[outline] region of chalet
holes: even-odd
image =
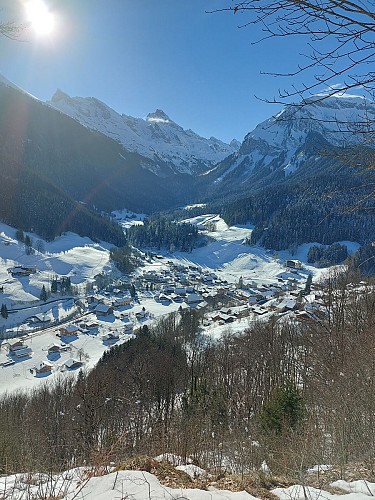
[[[78,360],[73,358],[69,358],[64,364],[65,368],[72,370],[75,369],[80,368],[78,367],[82,366],[82,362]]]
[[[109,316],[109,315],[113,314],[113,307],[108,305],[102,304],[98,304],[94,310],[95,314],[98,316]]]
[[[107,333],[102,335],[102,339],[105,343],[105,341],[118,340],[119,338],[119,333],[117,332],[111,331]]]
[[[40,363],[32,369],[36,375],[37,374],[51,373],[53,366],[52,364],[47,361],[44,361]]]
[[[198,303],[203,301],[203,297],[200,294],[196,293],[190,293],[186,295],[185,301],[187,304],[191,304]]]
[[[86,327],[88,330],[92,330],[98,328],[99,324],[98,322],[93,321],[89,321],[87,322],[86,323]]]
[[[48,345],[47,349],[48,353],[49,354],[56,353],[61,351],[61,345],[55,343],[51,343],[53,344]]]
[[[86,300],[88,304],[93,304],[98,303],[98,298],[94,296],[88,296],[87,295]]]
[[[24,271],[29,273],[32,274],[36,273],[37,270],[35,266],[22,266],[22,268]]]
[[[287,268],[294,269],[302,269],[302,262],[298,260],[294,260],[290,259],[288,260],[287,260],[285,264]]]
[[[246,301],[249,297],[250,296],[250,292],[245,290],[239,289],[236,291],[236,295],[238,299]]]
[[[9,352],[14,352],[18,350],[25,349],[23,348],[27,347],[24,343],[22,339],[16,339],[12,341],[8,341],[8,348]]]
[[[133,332],[133,323],[129,321],[125,322],[124,323],[124,333],[129,334]]]
[[[73,324],[68,324],[70,325],[60,327],[59,329],[60,335],[67,336],[73,336],[78,334],[80,330],[80,329],[77,325]]]
[[[267,309],[262,308],[258,306],[254,306],[253,308],[252,306],[252,310],[255,314],[259,315],[263,315],[268,312]]]
[[[231,315],[232,313],[232,312],[231,308],[223,307],[220,309],[220,313],[226,314],[227,315]]]
[[[284,298],[279,304],[275,305],[275,307],[276,311],[281,312],[290,311],[295,309],[297,305],[296,300],[292,298]]]
[[[35,274],[36,272],[36,267],[29,267],[19,266],[15,266],[9,270],[12,276],[28,276],[31,274]]]
[[[228,324],[226,323],[232,323],[236,318],[233,316],[228,315],[220,312],[220,313],[215,314],[212,318],[212,320],[216,322]]]
[[[132,297],[130,296],[126,296],[117,299],[111,303],[115,307],[120,307],[124,306],[131,305],[132,301]]]
[[[38,325],[46,324],[51,322],[51,317],[48,316],[44,314],[37,314],[27,318],[26,322],[27,321],[30,324]]]
[[[17,358],[19,359],[24,358],[31,356],[32,356],[33,352],[32,349],[26,346],[25,345],[23,349],[18,349],[14,351],[12,351],[12,355]]]
[[[5,367],[11,366],[15,364],[15,361],[11,359],[10,359],[6,361],[5,361],[0,364],[0,366]]]

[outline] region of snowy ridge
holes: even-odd
[[[38,101],[39,101],[39,99],[33,95],[21,88],[11,82],[7,79],[0,73],[0,85],[1,85],[17,90],[17,91],[27,95]]]
[[[367,144],[368,140],[367,128],[369,123],[375,122],[375,103],[357,96],[343,95],[339,94],[331,97],[316,96],[302,104],[287,106],[275,116],[261,123],[246,136],[232,163],[223,173],[221,169],[217,182],[222,181],[229,173],[233,174],[237,170],[239,176],[246,177],[250,175],[256,167],[269,167],[273,170],[277,168],[283,169],[286,176],[298,169],[302,162],[302,154],[297,151],[304,147],[309,134],[319,134],[332,145],[342,147],[357,144]]]
[[[191,130],[185,130],[173,121],[161,109],[149,114],[146,119],[136,118],[118,113],[105,104],[93,97],[70,97],[59,89],[48,104],[77,120],[84,125],[100,132],[119,142],[129,151],[136,152],[155,161],[161,167],[153,169],[155,173],[162,175],[163,165],[167,164],[173,172],[191,174],[201,173],[239,149],[239,144],[235,140],[229,145],[213,137],[207,139],[200,136]]]

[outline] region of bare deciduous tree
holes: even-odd
[[[0,20],[0,36],[3,36],[10,39],[15,40],[19,37],[21,32],[23,29],[23,27],[13,21],[5,21],[1,19]]]
[[[338,92],[345,92],[360,87],[373,99],[375,94],[375,21],[374,2],[369,0],[247,0],[243,1],[226,2],[232,4],[216,11],[230,11],[243,14],[243,21],[240,26],[245,27],[256,24],[261,25],[264,33],[263,39],[274,37],[287,37],[291,36],[306,37],[310,53],[306,64],[298,66],[294,72],[283,75],[292,77],[312,68],[315,72],[314,80],[300,87],[292,86],[291,90],[279,92],[279,98],[271,102],[278,102],[286,98],[300,97],[304,99],[320,90],[322,85],[331,88],[326,95],[332,95]],[[344,80],[337,86],[338,79]]]

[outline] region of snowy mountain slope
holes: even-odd
[[[233,188],[233,183],[244,183],[251,176],[266,169],[270,172],[279,171],[284,177],[296,171],[306,157],[305,146],[309,137],[321,138],[328,143],[337,147],[343,147],[355,144],[363,144],[369,147],[368,140],[369,134],[366,134],[369,124],[375,122],[375,104],[361,97],[345,95],[338,95],[321,100],[321,96],[317,96],[303,105],[288,105],[281,112],[258,125],[254,130],[247,134],[238,152],[234,154],[216,167],[210,174],[211,178],[216,176],[214,183],[219,184],[230,179]]]
[[[234,152],[238,150],[239,142],[233,141],[228,145],[213,137],[206,139],[201,137],[191,130],[185,130],[173,121],[161,110],[149,114],[146,119],[136,118],[118,113],[102,102],[92,97],[83,98],[79,97],[70,97],[59,89],[49,102],[51,106],[74,118],[83,124],[104,134],[119,142],[129,151],[136,152],[155,161],[156,165],[154,172],[160,175],[166,175],[170,172],[192,174],[201,173]]]

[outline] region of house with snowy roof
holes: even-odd
[[[99,304],[95,307],[94,312],[96,315],[97,316],[111,316],[109,315],[113,314],[113,306],[105,304]]]
[[[68,324],[70,325],[63,326],[59,328],[60,335],[67,336],[71,336],[76,335],[79,333],[80,329],[77,325],[73,324]]]
[[[49,361],[42,361],[31,370],[37,375],[38,374],[42,374],[51,373],[53,366],[53,364],[48,362]]]

